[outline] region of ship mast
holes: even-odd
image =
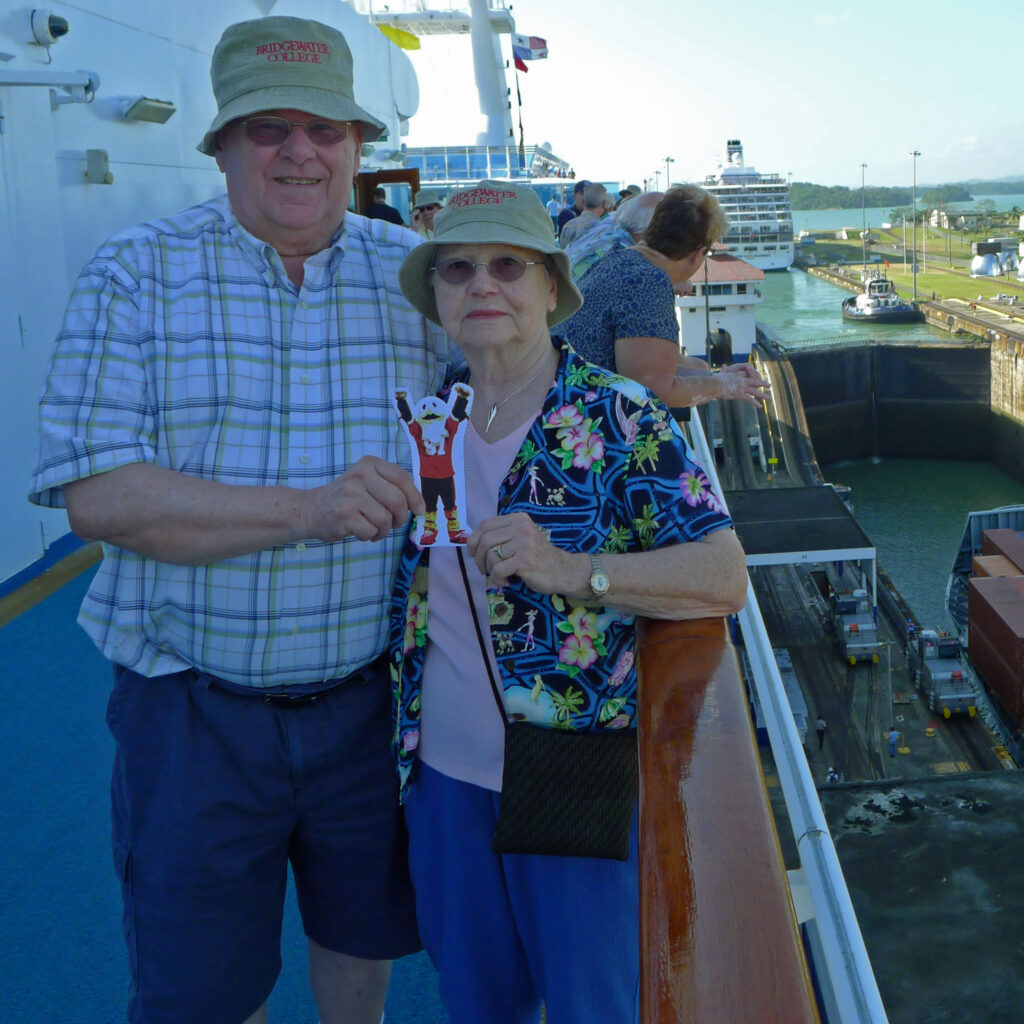
[[[438,35],[471,35],[475,83],[486,124],[484,130],[477,135],[476,145],[485,146],[507,146],[515,143],[505,64],[501,51],[500,35],[515,33],[515,23],[511,13],[504,5],[504,0],[469,0],[457,5],[457,0],[448,8],[426,9],[422,0],[390,0],[386,8],[375,9],[371,0],[368,13],[371,23],[400,29],[415,36]]]

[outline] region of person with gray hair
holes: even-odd
[[[565,248],[597,223],[606,213],[605,203],[608,196],[605,186],[597,182],[591,182],[584,188],[583,197],[583,210],[578,217],[568,222],[562,227],[559,237],[560,245]]]
[[[422,240],[410,230],[347,212],[363,142],[379,139],[386,126],[354,101],[352,53],[342,33],[320,22],[275,15],[227,27],[213,54],[210,75],[219,110],[198,146],[225,174],[226,194],[114,236],[89,260],[70,299],[41,402],[41,442],[31,501],[66,510],[79,537],[103,542],[104,555],[78,619],[115,669],[106,719],[113,735],[112,836],[131,971],[128,1013],[130,1024],[261,1024],[281,966],[281,925],[290,865],[307,940],[310,980],[321,1024],[379,1024],[392,961],[420,948],[391,743],[390,684],[384,650],[389,594],[411,513],[424,510],[390,398],[399,384],[432,395],[452,363],[446,337],[402,296],[397,279],[403,260]]]
[[[605,217],[584,234],[577,237],[565,250],[570,259],[573,280],[578,283],[597,261],[618,248],[635,245],[641,238],[663,193],[659,192],[649,192],[642,194],[633,201],[620,206],[611,217]]]
[[[563,325],[563,333],[571,345],[591,362],[633,379],[647,387],[671,408],[680,408],[721,398],[739,399],[758,406],[769,385],[746,363],[715,373],[683,364],[675,306],[675,290],[689,280],[724,233],[727,222],[715,196],[696,186],[688,185],[670,188],[656,204],[641,238],[633,245],[613,251],[595,263],[578,283],[585,300],[582,308]],[[626,209],[641,202],[640,196],[627,203]]]

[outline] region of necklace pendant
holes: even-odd
[[[499,403],[492,404],[492,405],[488,415],[485,427],[485,433],[489,430],[496,415],[498,410]]]

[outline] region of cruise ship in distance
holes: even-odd
[[[727,233],[721,242],[735,255],[762,270],[785,270],[792,264],[794,257],[793,222],[788,183],[780,174],[762,174],[744,164],[742,142],[731,138],[727,143],[726,163],[715,173],[706,177],[701,186],[716,196],[729,222]]]

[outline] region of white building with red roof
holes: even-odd
[[[677,296],[676,303],[683,344],[689,355],[703,357],[706,349],[705,340],[710,333],[712,344],[721,349],[727,339],[731,339],[731,362],[742,362],[748,360],[755,338],[756,307],[764,301],[760,286],[766,276],[763,271],[722,249],[716,249],[689,282],[692,287],[691,295]]]

